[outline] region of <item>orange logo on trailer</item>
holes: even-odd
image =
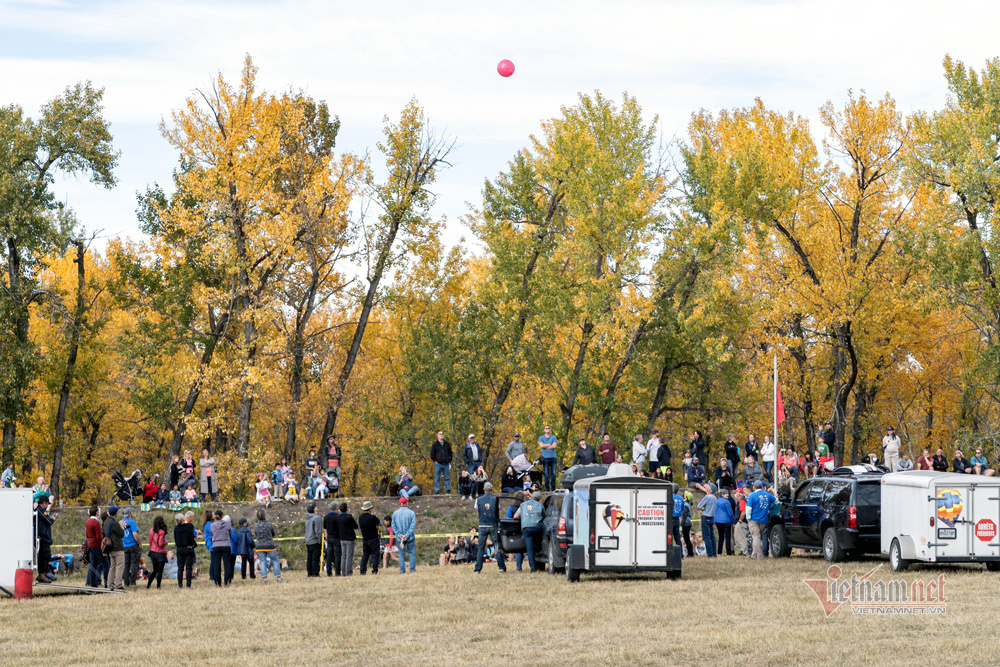
[[[961,493],[954,489],[939,489],[936,499],[937,501],[937,517],[948,526],[954,526],[960,515],[964,507],[964,503]]]
[[[982,541],[987,542],[993,539],[997,536],[997,527],[996,523],[989,519],[983,519],[975,524],[975,536]]]
[[[619,505],[610,505],[605,508],[603,515],[605,522],[613,533],[624,519],[624,513]]]

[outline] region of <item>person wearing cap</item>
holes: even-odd
[[[341,565],[342,553],[339,535],[338,511],[339,507],[337,503],[331,503],[329,507],[329,513],[323,518],[324,534],[326,541],[325,566],[327,576],[341,576]]]
[[[701,528],[707,557],[716,557],[717,552],[714,529],[714,521],[717,504],[717,499],[715,495],[717,488],[715,484],[709,482],[707,486],[708,491],[702,500],[698,503],[697,507],[701,512]]]
[[[901,445],[901,440],[895,433],[894,426],[888,426],[887,433],[882,440],[882,446],[884,462],[885,466],[891,471],[895,471],[897,463],[899,459],[899,453]]]
[[[484,560],[487,538],[491,539],[496,548],[496,561],[501,572],[506,572],[505,558],[502,549],[502,545],[498,539],[499,516],[497,499],[492,493],[492,483],[486,482],[484,486],[484,494],[475,501],[479,520],[478,533],[478,549],[474,573],[481,572]]]
[[[380,547],[379,532],[380,522],[377,516],[372,513],[373,503],[369,501],[364,501],[361,507],[362,513],[357,520],[361,534],[362,544],[362,556],[360,568],[360,575],[366,575],[367,565],[371,565],[372,574],[377,574],[379,565]]]
[[[106,554],[109,559],[109,566],[108,589],[113,590],[123,590],[124,553],[123,540],[125,533],[125,521],[118,518],[119,507],[111,505],[108,509],[108,518],[104,523],[102,530],[104,536],[110,540],[110,544],[106,550]]]
[[[531,573],[537,572],[535,557],[536,548],[541,546],[542,524],[544,509],[540,501],[541,496],[540,492],[536,491],[531,494],[530,499],[522,503],[513,518],[519,518],[521,523],[521,531],[525,541],[526,553]]]
[[[557,440],[556,436],[552,434],[551,426],[547,425],[544,428],[544,433],[538,439],[543,467],[544,483],[545,489],[549,491],[555,490],[556,482],[557,452]]]
[[[307,511],[305,519],[305,543],[307,551],[306,565],[307,577],[320,577],[320,556],[322,536],[322,520],[316,513],[316,507],[315,503],[310,503],[307,507]]]
[[[49,515],[50,497],[47,493],[38,497],[36,510],[35,527],[37,546],[37,582],[45,584],[52,583],[57,579],[51,572],[51,564],[52,557],[51,553],[52,537],[51,527],[54,519]]]
[[[450,471],[453,454],[451,443],[446,440],[443,431],[438,431],[436,439],[432,445],[430,455],[434,465],[434,490],[435,494],[439,494],[441,490],[441,478],[444,478],[445,493],[451,494]]]
[[[359,526],[353,515],[350,514],[349,507],[346,502],[342,502],[340,506],[340,513],[337,518],[338,524],[338,532],[341,542],[341,572],[342,576],[352,576],[356,536],[355,530],[357,530]]]
[[[124,556],[123,572],[124,576],[123,586],[136,586],[142,555],[141,540],[136,521],[132,517],[132,507],[126,507],[122,509],[124,536],[122,541]]]
[[[762,539],[767,528],[771,508],[777,499],[770,493],[764,489],[762,481],[758,480],[753,483],[754,490],[747,499],[746,507],[749,514],[749,526],[753,544],[751,558],[758,559],[764,559],[764,555]]]
[[[521,440],[521,434],[515,431],[513,439],[508,445],[505,451],[505,455],[509,463],[515,458],[520,455],[525,455],[526,451],[524,443]]]
[[[482,465],[483,461],[481,448],[476,440],[475,434],[470,433],[466,444],[463,451],[463,461],[469,474],[473,475],[477,468]]]
[[[398,541],[400,573],[405,575],[407,556],[409,560],[410,573],[415,572],[416,561],[415,548],[415,514],[408,506],[408,500],[405,496],[399,499],[400,507],[392,514],[391,525],[392,529]]]

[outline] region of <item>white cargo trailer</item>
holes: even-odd
[[[905,570],[911,562],[985,563],[989,570],[1000,570],[1000,538],[997,533],[1000,522],[1000,478],[976,475],[930,471],[911,471],[884,475],[881,481],[881,553],[888,554],[892,570]]]
[[[671,535],[673,499],[672,484],[663,480],[633,476],[630,465],[612,464],[605,476],[579,480],[573,485],[574,519],[573,543],[567,552],[566,575],[569,581],[577,581],[581,571],[664,572],[671,578],[679,578],[681,571],[681,549],[673,544]]]

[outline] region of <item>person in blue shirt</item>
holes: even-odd
[[[674,482],[673,487],[672,535],[675,545],[682,545],[681,530],[681,526],[685,505],[685,500],[679,493],[679,485]]]
[[[748,520],[753,542],[753,550],[750,558],[761,559],[765,557],[762,540],[763,534],[767,529],[771,508],[777,500],[773,495],[763,489],[763,484],[759,480],[754,483],[754,490],[747,499],[747,510],[749,514]]]
[[[408,508],[408,498],[404,496],[399,499],[400,508],[392,514],[391,527],[398,541],[400,573],[405,575],[407,555],[409,557],[410,573],[414,573],[416,564],[415,547],[415,513]]]
[[[136,585],[142,555],[141,542],[137,524],[132,518],[132,507],[124,507],[123,512],[124,529],[125,533],[122,542],[124,553],[124,579],[123,583],[125,587]]]
[[[16,481],[14,471],[14,463],[10,460],[7,464],[5,469],[0,477],[0,485],[4,488],[14,488]]]
[[[717,553],[721,555],[724,545],[726,550],[726,555],[733,556],[732,529],[735,518],[732,504],[729,499],[729,489],[722,489],[716,506],[715,517],[715,524],[718,534],[718,540]]]
[[[543,466],[544,484],[544,488],[548,491],[555,491],[555,482],[557,459],[557,439],[552,433],[551,426],[547,425],[544,428],[544,434],[538,438],[538,442],[541,452],[541,457]]]
[[[708,485],[709,491],[699,503],[698,508],[701,512],[701,528],[707,557],[716,557],[716,544],[715,539],[714,524],[718,500],[715,495],[716,489],[715,484],[709,483]]]

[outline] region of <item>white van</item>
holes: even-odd
[[[672,483],[663,480],[633,476],[630,465],[611,464],[605,476],[578,480],[573,486],[574,517],[573,542],[567,553],[566,576],[568,581],[578,581],[581,571],[666,572],[669,578],[679,578],[681,573],[681,547],[673,544],[671,539],[673,500]]]
[[[997,533],[1000,522],[1000,478],[968,474],[927,471],[909,471],[883,475],[881,482],[881,553],[889,555],[891,567],[896,571],[905,570],[911,562],[983,562],[990,571],[1000,570],[1000,538]]]

